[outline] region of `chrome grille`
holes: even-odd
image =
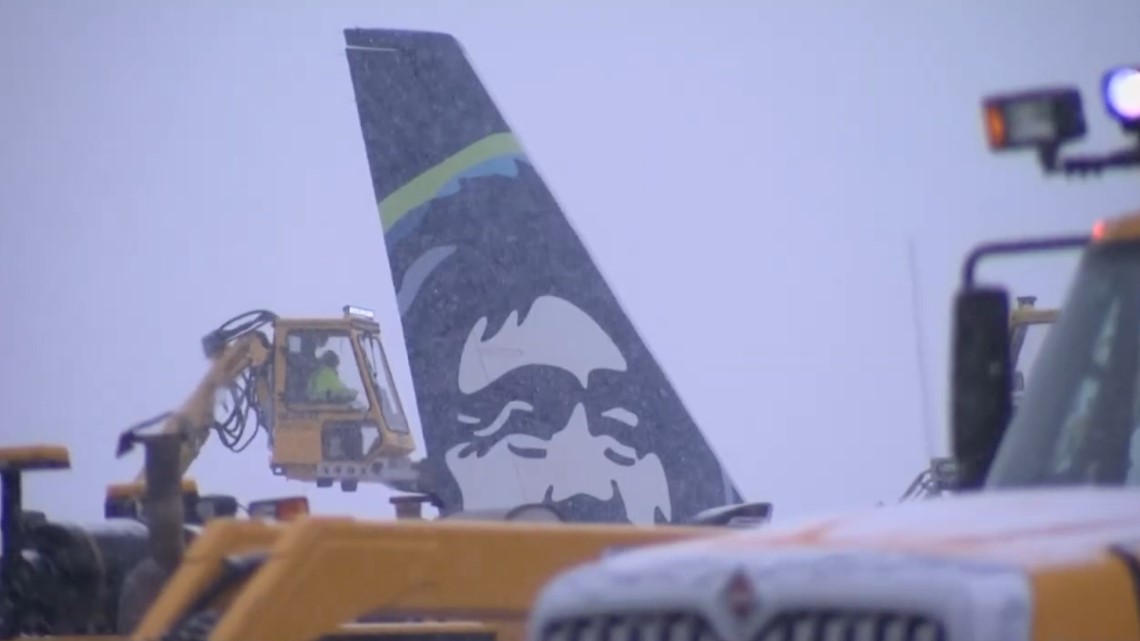
[[[558,620],[547,625],[542,631],[542,641],[722,641],[703,617],[698,614],[682,612],[661,612],[655,613],[621,614],[602,614],[594,616],[584,616]]]
[[[897,612],[811,609],[778,611],[749,641],[946,641],[946,632],[942,623],[925,615]],[[609,613],[555,620],[542,630],[541,641],[724,641],[702,615],[685,612],[657,612],[620,614]]]
[[[922,615],[892,612],[846,611],[828,611],[812,609],[782,611],[773,617],[754,638],[753,641],[946,641],[945,629],[940,622]]]

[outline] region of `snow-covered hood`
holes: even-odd
[[[951,555],[966,555],[979,560],[1007,562],[1029,569],[1054,563],[1066,563],[1098,553],[1114,542],[1140,540],[1140,489],[1084,487],[1043,490],[1002,491],[928,500],[799,519],[722,537],[674,546],[672,553],[721,554],[735,555],[746,549],[788,544],[831,548],[906,551]]]
[[[947,627],[944,638],[1011,641],[1032,638],[1035,605],[1045,607],[1040,594],[1035,597],[1034,576],[1075,566],[1105,564],[1112,544],[1127,543],[1140,553],[1140,490],[1109,488],[1065,489],[997,492],[938,499],[815,517],[616,554],[560,575],[544,589],[535,605],[536,629],[556,618],[591,616],[601,612],[699,611],[715,630],[714,638],[731,641],[753,635],[771,622],[760,614],[747,635],[725,608],[726,585],[743,574],[769,617],[779,612],[835,609],[870,612],[906,612],[938,621]],[[1113,594],[1103,593],[1105,603],[1129,613],[1137,607],[1125,569],[1114,559]]]

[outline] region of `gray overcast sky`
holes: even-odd
[[[661,3],[562,3],[402,1],[259,3],[39,2],[6,0],[0,7],[0,360],[3,443],[58,441],[71,446],[75,471],[29,479],[29,502],[64,518],[98,518],[105,484],[132,478],[142,459],[113,460],[114,437],[124,426],[180,404],[205,371],[199,337],[234,314],[263,306],[284,315],[335,315],[346,302],[378,308],[408,405],[414,401],[343,48],[342,29],[349,26],[422,28],[455,33],[667,372],[748,498],[773,500],[780,515],[894,499],[944,440],[949,303],[960,258],[970,244],[988,237],[1087,229],[1097,217],[1138,207],[1135,177],[1044,181],[1032,157],[994,158],[984,149],[978,104],[984,93],[1045,83],[1076,82],[1085,89],[1093,149],[1123,142],[1097,102],[1096,85],[1103,67],[1140,58],[1140,3],[1135,0],[916,2],[902,0]],[[238,456],[213,441],[191,471],[205,491],[231,491],[244,499],[307,492],[318,510],[389,516],[385,490],[318,490],[270,476],[263,439]],[[1061,296],[1071,260],[1017,262],[987,272],[1051,304]],[[908,236],[917,246],[931,424],[924,429],[906,253]]]

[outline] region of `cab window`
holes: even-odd
[[[329,404],[360,408],[367,407],[367,397],[353,349],[350,336],[347,332],[330,330],[293,330],[286,340],[286,402],[292,404]]]

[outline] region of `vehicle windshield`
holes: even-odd
[[[362,333],[361,338],[361,344],[369,366],[371,376],[375,383],[380,401],[382,413],[389,429],[395,432],[407,433],[409,429],[407,420],[394,385],[384,350],[378,335],[371,333]]]
[[[995,459],[988,482],[991,487],[1014,487],[1056,485],[1140,485],[1140,391],[1137,386],[1140,357],[1140,243],[1131,242],[1091,247],[1085,253],[1060,315],[1049,331],[1026,378],[1026,388]]]
[[[292,404],[329,403],[356,410],[365,409],[367,397],[363,380],[357,364],[350,333],[343,331],[317,330],[302,329],[289,332],[286,342],[286,402]]]

